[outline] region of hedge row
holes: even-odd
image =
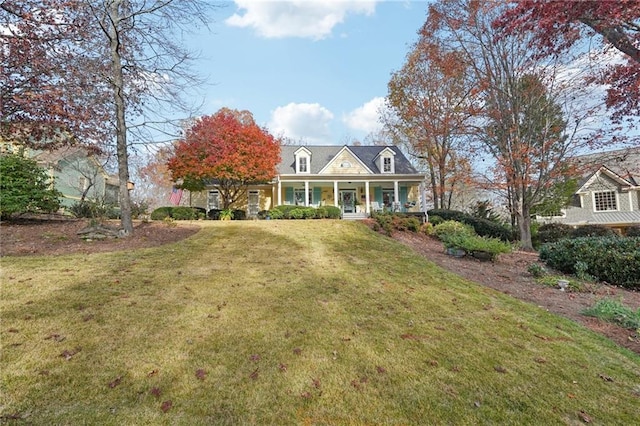
[[[206,210],[202,208],[194,207],[177,206],[175,207],[168,206],[158,208],[153,211],[150,216],[151,220],[163,220],[168,217],[177,220],[196,220],[202,218],[204,218]]]
[[[246,211],[238,209],[231,210],[231,220],[246,220]],[[211,209],[207,214],[208,219],[215,220],[220,220],[222,215],[225,210],[219,209]]]
[[[633,289],[640,290],[640,237],[581,237],[573,239],[565,239],[552,243],[545,244],[540,250],[540,259],[545,261],[548,266],[566,273],[575,274],[577,269],[576,265],[580,262],[587,265],[586,273],[601,281]]]
[[[341,216],[341,212],[340,208],[333,206],[323,206],[316,208],[291,205],[281,205],[273,208],[265,215],[271,219],[321,219],[325,218],[332,219],[339,219]]]
[[[512,241],[512,231],[508,228],[498,223],[486,219],[474,217],[461,211],[441,209],[432,209],[427,212],[430,219],[428,220],[432,221],[432,216],[436,216],[445,221],[450,220],[464,223],[472,226],[477,234],[484,237],[497,238],[503,241]],[[433,222],[435,226],[438,223]]]
[[[374,230],[378,231],[382,228],[388,236],[391,236],[394,230],[401,231],[405,231],[418,232],[421,228],[421,223],[418,218],[406,215],[402,213],[378,212],[372,212],[371,218],[375,220]]]
[[[537,235],[538,240],[541,244],[558,241],[565,238],[596,237],[610,237],[618,235],[612,229],[601,225],[586,225],[575,228],[565,224],[559,223],[549,223],[539,226]]]

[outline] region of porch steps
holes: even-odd
[[[367,218],[368,217],[366,213],[364,212],[360,212],[358,213],[343,213],[342,219],[347,220],[362,220]]]

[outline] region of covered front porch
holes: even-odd
[[[358,179],[354,176],[348,180],[338,178],[332,179],[278,179],[274,185],[274,205],[294,205],[318,207],[323,206],[338,206],[344,214],[357,213],[364,213],[369,216],[373,211],[410,212],[421,212],[421,182],[415,180],[415,176],[404,179],[395,175],[393,180]]]

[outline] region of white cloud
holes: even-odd
[[[384,97],[376,97],[343,116],[343,122],[351,129],[367,133],[371,133],[379,130],[382,126],[379,120],[380,111],[384,106]]]
[[[273,135],[282,135],[297,141],[301,140],[308,143],[332,143],[329,125],[335,116],[329,110],[317,103],[289,103],[288,105],[279,107],[272,111],[270,124],[269,122],[268,127]]]
[[[225,21],[228,25],[244,28],[249,27],[255,29],[260,36],[267,38],[280,38],[291,37],[310,38],[316,40],[323,39],[329,36],[335,26],[343,22],[348,14],[359,14],[370,15],[375,12],[376,0],[351,0],[347,1],[339,0],[326,0],[322,1],[310,0],[275,1],[236,0],[235,3],[241,12],[235,13]]]

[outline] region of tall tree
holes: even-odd
[[[150,2],[143,0],[102,0],[86,3],[91,12],[88,17],[89,23],[100,29],[100,37],[96,38],[94,46],[107,65],[104,77],[110,84],[113,97],[113,111],[120,190],[121,225],[127,235],[133,231],[130,196],[127,184],[129,180],[129,146],[128,137],[132,128],[131,123],[136,118],[142,118],[141,126],[149,124],[146,120],[148,111],[164,107],[168,102],[174,106],[185,106],[180,95],[195,83],[197,77],[188,69],[193,57],[183,46],[181,34],[192,29],[194,25],[207,23],[206,12],[209,6],[205,1],[195,0],[176,1],[170,0],[161,0]]]
[[[462,145],[467,132],[468,122],[473,115],[472,89],[469,66],[461,52],[445,50],[436,40],[422,36],[413,46],[402,69],[393,73],[388,86],[387,105],[390,112],[383,116],[385,126],[395,139],[406,147],[411,154],[426,164],[435,208],[450,208],[455,185],[461,183],[462,176],[469,176],[465,167],[468,163]]]
[[[464,52],[472,66],[478,105],[483,106],[478,111],[475,124],[475,139],[485,151],[489,153],[495,161],[493,169],[498,179],[497,185],[503,184],[519,233],[522,248],[532,250],[530,216],[532,207],[541,201],[545,189],[552,185],[565,170],[566,158],[581,146],[582,140],[565,133],[566,122],[556,100],[559,93],[551,93],[546,87],[556,88],[553,71],[553,62],[548,69],[527,47],[528,38],[520,34],[500,38],[490,23],[503,11],[504,4],[496,2],[481,2],[473,0],[442,0],[430,6],[427,20],[422,30],[423,37],[440,39],[449,49]]]
[[[184,138],[176,143],[173,157],[167,163],[174,180],[187,189],[201,189],[206,184],[211,184],[219,191],[224,209],[232,207],[235,202],[246,195],[248,186],[252,184],[268,182],[277,175],[276,167],[280,160],[280,142],[265,129],[256,124],[250,112],[233,110],[223,108],[213,115],[200,118],[188,129]]]
[[[2,23],[10,30],[2,29],[3,36],[9,34],[10,50],[2,50],[3,78],[9,83],[2,92],[2,127],[15,134],[16,125],[23,121],[35,122],[50,121],[56,123],[51,128],[90,143],[105,143],[104,149],[113,151],[117,154],[121,215],[121,225],[126,235],[133,231],[130,195],[127,187],[129,180],[129,153],[132,143],[144,143],[157,136],[152,133],[172,130],[166,128],[167,118],[178,110],[189,111],[189,105],[185,100],[199,81],[189,68],[194,57],[184,46],[183,36],[201,24],[206,25],[211,4],[204,0],[159,0],[151,2],[144,0],[26,0],[18,6],[9,2],[1,2]],[[81,132],[92,127],[103,131],[91,138]]]
[[[563,54],[582,40],[595,34],[599,35],[606,46],[612,47],[623,54],[625,61],[612,61],[605,72],[591,77],[597,82],[609,85],[605,104],[614,111],[611,116],[614,121],[619,122],[626,116],[636,117],[640,115],[640,0],[591,0],[569,1],[545,0],[521,0],[511,2],[512,6],[504,11],[494,22],[494,26],[501,28],[508,36],[526,30],[533,35],[528,46],[546,55]]]

